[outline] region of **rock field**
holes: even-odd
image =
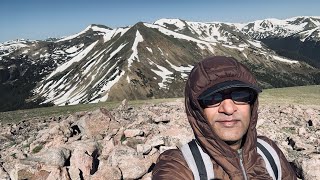
[[[136,107],[130,107],[125,100],[118,108],[111,110],[101,108],[91,112],[80,112],[64,117],[52,117],[27,120],[18,123],[0,124],[0,180],[20,180],[24,179],[69,180],[88,179],[92,180],[113,179],[141,179],[146,180],[151,179],[151,171],[160,153],[168,149],[178,147],[193,139],[193,134],[185,114],[183,100],[157,104],[147,104]],[[282,150],[295,169],[299,178],[313,180],[320,179],[320,106],[305,106],[295,105],[267,106],[260,106],[258,123],[257,128],[258,134],[267,136],[275,141]]]

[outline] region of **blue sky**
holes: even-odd
[[[132,25],[140,21],[151,23],[162,18],[179,18],[184,20],[193,21],[209,22],[214,21],[243,23],[266,18],[274,18],[283,19],[298,16],[320,16],[320,1],[316,0],[197,0],[100,0],[1,0],[0,5],[0,42],[22,38],[36,40],[44,39],[48,37],[58,37],[67,36],[78,33],[91,24],[102,24],[114,28]]]

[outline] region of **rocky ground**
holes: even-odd
[[[92,180],[113,179],[151,179],[151,172],[155,162],[160,153],[168,149],[178,147],[192,139],[193,135],[185,116],[183,101],[179,100],[174,102],[158,104],[148,104],[137,107],[129,107],[125,101],[117,108],[111,111],[101,108],[91,112],[81,112],[65,117],[54,117],[22,121],[16,124],[0,124],[0,179],[13,180],[29,179],[64,180],[88,179]],[[294,167],[300,179],[320,179],[320,106],[283,105],[281,106],[260,106],[258,126],[258,133],[267,136],[276,141]]]

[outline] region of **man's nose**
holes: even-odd
[[[237,107],[235,103],[234,103],[232,99],[224,99],[219,106],[218,112],[219,111],[220,113],[224,113],[230,115],[234,113],[236,110],[237,112]]]

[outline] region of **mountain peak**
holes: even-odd
[[[168,23],[181,22],[185,21],[184,20],[177,18],[162,18],[154,22],[154,24],[159,24],[163,22]]]
[[[110,30],[111,30],[113,29],[109,27],[104,25],[98,24],[92,24],[87,27],[89,27],[94,30],[94,29],[99,28]]]
[[[160,19],[153,23],[156,25],[159,25],[163,27],[167,27],[170,26],[170,29],[173,28],[176,30],[180,30],[185,28],[185,21],[180,19],[167,19],[163,18],[165,19]],[[175,28],[173,27],[171,26],[175,26]]]

